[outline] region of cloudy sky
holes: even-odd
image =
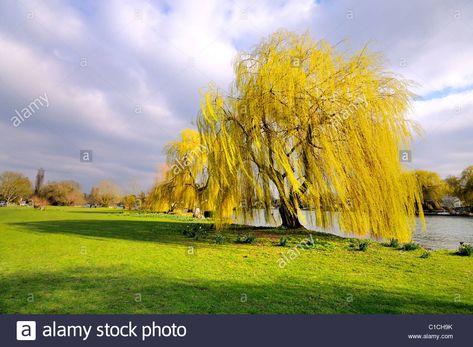
[[[199,107],[199,93],[212,81],[226,89],[232,79],[232,61],[237,52],[249,50],[263,37],[281,28],[299,32],[309,31],[316,39],[325,39],[334,44],[344,40],[340,47],[348,53],[366,45],[373,51],[382,51],[386,60],[386,68],[414,81],[417,97],[410,117],[420,122],[424,130],[413,147],[413,167],[438,171],[441,175],[458,174],[465,166],[473,164],[473,1],[437,1],[433,0],[385,1],[266,0],[262,1],[187,0],[167,1],[19,1],[1,0],[0,5],[0,171],[9,170],[21,171],[33,179],[39,166],[46,169],[46,180],[75,179],[87,192],[95,182],[105,178],[113,179],[126,190],[137,185],[146,190],[152,185],[157,169],[164,160],[162,149],[166,142],[175,138],[181,129],[191,126]],[[92,163],[80,162],[80,150],[93,150]],[[14,121],[17,112],[24,116]]]

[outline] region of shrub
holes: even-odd
[[[208,229],[205,228],[201,226],[199,226],[195,232],[195,239],[197,240],[201,238],[206,238],[208,233]]]
[[[214,218],[214,211],[204,211],[204,217],[207,218]]]
[[[37,196],[33,196],[31,199],[33,203],[33,207],[36,209],[44,210],[48,204],[48,201],[45,199]]]
[[[194,228],[190,228],[192,227],[188,225],[185,227],[187,228],[182,231],[182,233],[183,235],[189,237],[194,237],[195,235],[193,229]]]
[[[401,249],[405,251],[410,251],[420,249],[421,247],[420,245],[414,242],[409,242],[404,244]]]
[[[425,252],[419,257],[423,259],[428,258],[431,256],[431,252],[429,251],[427,251]]]
[[[358,251],[362,251],[364,252],[368,250],[369,245],[369,241],[367,240],[358,240],[354,239],[350,244],[350,248],[351,248]]]
[[[279,240],[278,246],[284,247],[286,246],[288,241],[286,237],[285,236],[281,236]]]
[[[218,233],[215,237],[215,243],[218,244],[223,244],[225,240],[225,237],[223,235],[219,234]]]
[[[399,241],[396,239],[391,239],[389,243],[389,247],[395,248],[399,248]]]
[[[256,237],[252,235],[244,235],[242,236],[238,235],[236,241],[235,239],[235,243],[247,244],[251,244],[255,242],[256,241]]]
[[[194,225],[188,225],[182,232],[183,235],[190,238],[194,238],[197,240],[202,238],[206,238],[208,234],[208,230],[209,228],[200,224],[196,224]]]
[[[460,245],[458,249],[457,254],[461,256],[471,256],[473,253],[473,247],[472,245],[468,243],[460,242]]]
[[[358,250],[364,252],[368,250],[369,242],[367,241],[362,241],[364,242],[359,242],[358,246]]]

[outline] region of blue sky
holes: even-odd
[[[430,100],[435,99],[444,98],[450,95],[460,94],[464,92],[468,92],[473,90],[473,84],[457,88],[449,86],[442,89],[436,90],[431,91],[417,97],[416,99],[419,100]]]
[[[473,44],[473,1],[424,1],[420,0],[395,2],[365,1],[183,1],[7,1],[0,2],[0,171],[9,170],[21,171],[33,179],[38,167],[46,169],[46,180],[73,179],[81,183],[85,191],[101,179],[112,179],[121,185],[124,191],[151,186],[164,159],[162,148],[167,141],[173,140],[181,129],[191,127],[199,106],[199,93],[211,81],[226,89],[232,80],[232,60],[239,51],[248,50],[263,37],[281,28],[300,32],[309,31],[316,39],[325,39],[334,44],[346,40],[338,47],[352,53],[367,44],[370,50],[383,52],[386,68],[414,81],[413,91],[418,95],[409,116],[420,123],[424,130],[422,135],[416,138],[413,148],[413,167],[438,171],[442,175],[457,174],[465,167],[473,164]],[[49,103],[38,107],[33,114],[15,127],[10,119],[46,92]],[[79,151],[93,150],[93,163],[80,162]]]

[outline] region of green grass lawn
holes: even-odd
[[[251,230],[257,238],[256,244],[234,244],[237,232],[249,232],[243,228],[224,232],[226,239],[223,245],[214,243],[215,235],[213,231],[206,239],[197,240],[182,235],[182,231],[195,221],[190,218],[160,215],[142,215],[107,209],[91,209],[50,207],[46,211],[12,207],[0,209],[0,313],[473,313],[473,257],[460,257],[449,251],[434,251],[429,258],[420,258],[424,250],[404,252],[373,242],[365,253],[350,248],[351,241],[324,234],[312,234],[316,245],[310,250],[300,250],[300,255],[283,268],[277,266],[282,253],[286,253],[300,241],[308,237],[302,233],[288,235],[289,243],[285,248],[276,245],[284,230]]]

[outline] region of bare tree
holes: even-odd
[[[38,169],[36,177],[35,184],[34,194],[37,195],[39,194],[41,189],[43,185],[44,180],[45,172],[43,168],[39,168],[41,169]]]
[[[20,173],[16,172],[7,171],[0,174],[0,195],[7,203],[16,202],[21,199],[30,197],[32,193],[32,185],[30,181],[27,177]]]
[[[103,206],[107,207],[120,201],[121,193],[120,187],[112,181],[106,180],[102,180],[98,185],[93,187],[91,191],[91,196],[95,203],[99,203]]]

